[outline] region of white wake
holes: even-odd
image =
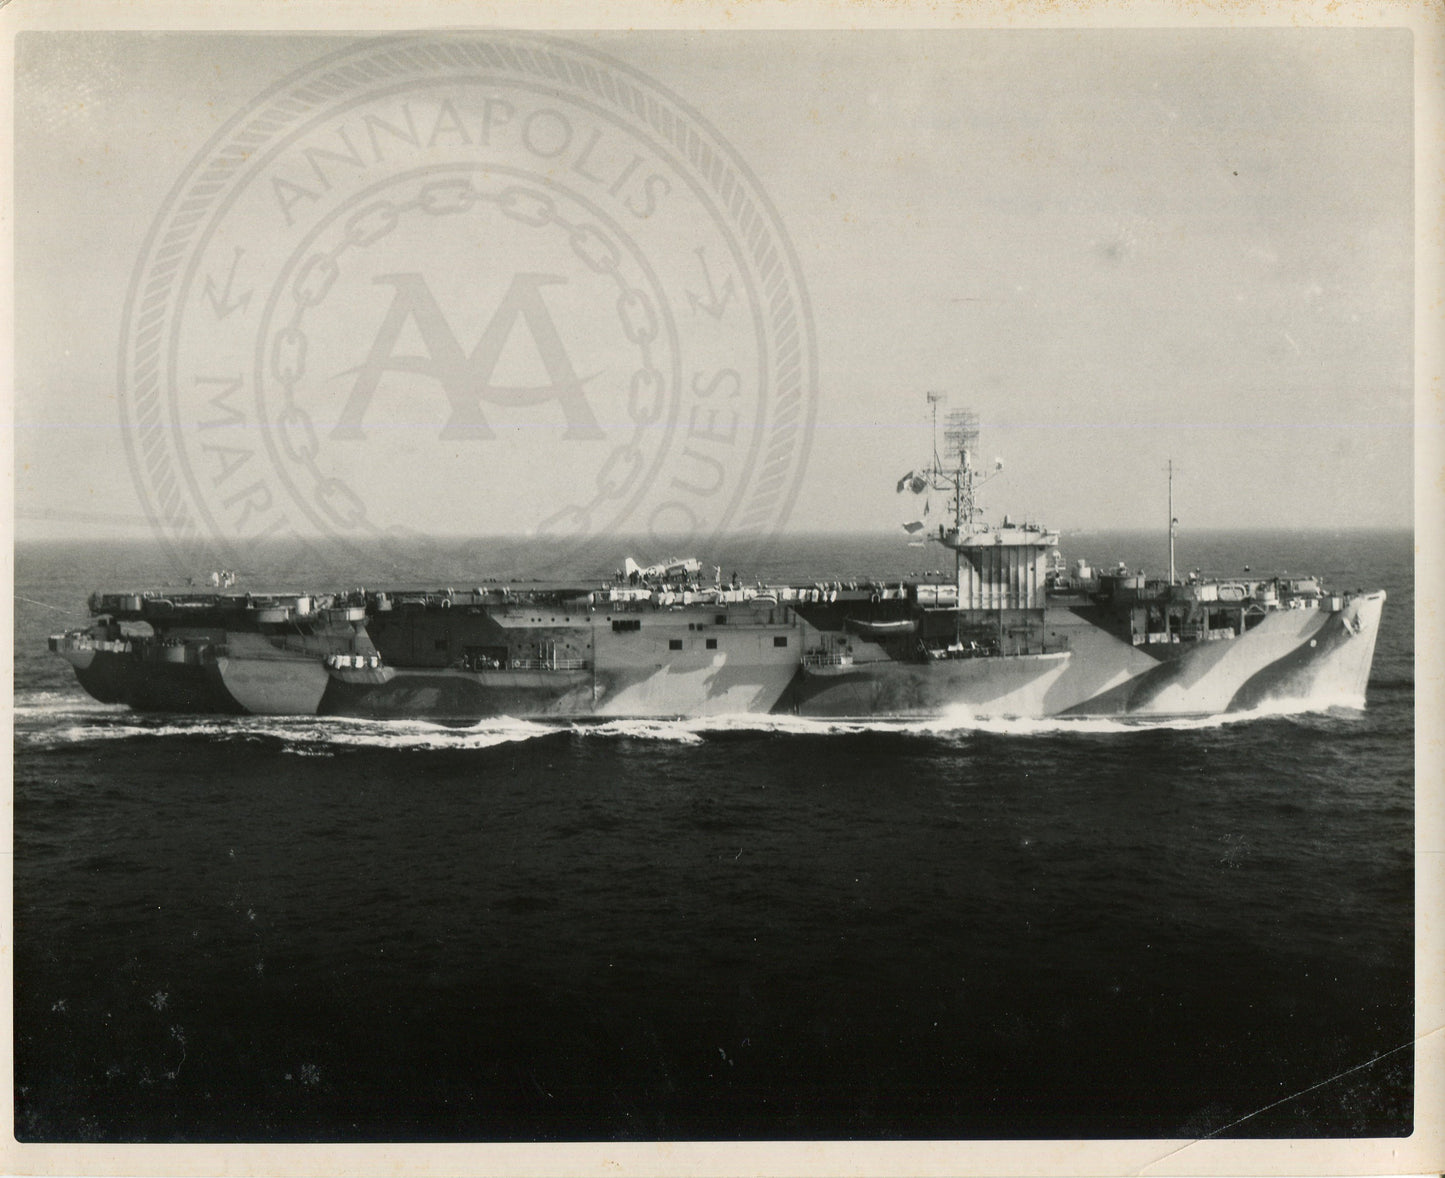
[[[698,746],[714,736],[748,734],[799,737],[893,734],[962,741],[979,734],[1015,737],[1129,735],[1143,732],[1204,730],[1268,720],[1359,713],[1365,703],[1359,697],[1270,702],[1252,710],[1199,716],[1091,716],[1039,718],[980,716],[961,709],[926,718],[835,719],[746,714],[684,719],[604,718],[581,720],[530,720],[499,716],[461,727],[423,720],[378,720],[336,717],[197,716],[149,715],[60,692],[35,692],[16,697],[16,745],[31,747],[50,747],[77,743],[183,736],[254,742],[276,740],[285,752],[303,756],[329,756],[351,747],[408,750],[477,750],[565,734],[581,740],[622,740]]]

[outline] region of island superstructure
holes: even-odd
[[[90,627],[52,636],[50,648],[71,662],[84,688],[97,699],[146,711],[430,719],[462,724],[490,717],[687,717],[776,712],[823,717],[1202,715],[1280,704],[1363,703],[1385,596],[1382,591],[1339,594],[1311,576],[1176,577],[1171,482],[1169,574],[1156,578],[1122,567],[1100,571],[1082,560],[1065,565],[1056,532],[1034,523],[987,523],[978,501],[977,420],[964,411],[946,416],[944,452],[898,482],[899,494],[944,497],[944,522],[909,521],[909,532],[952,553],[953,574],[889,581],[853,576],[802,583],[745,584],[686,558],[642,568],[630,560],[613,577],[569,582],[282,592],[155,589],[92,594]]]

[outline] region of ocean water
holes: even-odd
[[[175,580],[165,556],[146,545],[22,545],[16,550],[14,813],[15,1132],[22,1141],[211,1141],[1368,1136],[1409,1134],[1413,1115],[1413,543],[1409,533],[1213,534],[1181,542],[1181,567],[1318,572],[1339,588],[1384,587],[1390,594],[1365,707],[1134,724],[1103,720],[827,724],[786,718],[550,725],[503,719],[463,730],[419,723],[140,716],[88,700],[44,636],[82,621],[89,591]],[[476,540],[330,558],[322,574],[299,552],[256,556],[240,583],[318,587],[559,574],[668,555],[618,543],[606,562],[554,546]],[[805,537],[767,550],[740,544],[696,556],[764,578],[903,574],[936,566],[938,556],[879,537]],[[1097,534],[1071,538],[1068,554],[1159,567],[1157,537]]]

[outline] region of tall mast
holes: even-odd
[[[937,427],[938,405],[944,398],[944,394],[936,392],[928,392],[926,396],[932,415],[932,431],[931,436],[933,471],[935,475],[943,474],[943,469],[938,450],[937,439]]]
[[[967,410],[955,410],[946,415],[945,440],[953,465],[949,473],[954,489],[955,526],[962,535],[971,531],[975,514],[973,452],[979,435],[977,414]]]
[[[1176,577],[1175,566],[1175,532],[1178,521],[1173,512],[1172,499],[1173,467],[1171,458],[1168,465],[1168,495],[1169,521],[1169,584],[1174,586]]]

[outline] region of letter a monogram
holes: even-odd
[[[564,439],[596,439],[604,436],[583,396],[582,387],[541,294],[542,285],[565,283],[565,278],[536,273],[517,273],[470,357],[466,356],[421,273],[398,273],[378,276],[375,281],[393,286],[394,298],[331,437],[339,439],[364,439],[362,421],[385,371],[420,373],[441,383],[452,409],[439,437],[446,439],[473,440],[494,437],[481,412],[481,402],[507,406],[523,406],[558,400],[567,423]],[[519,317],[526,323],[552,385],[531,388],[494,386],[490,381],[502,351]],[[396,355],[393,349],[409,318],[415,321],[428,356]]]

